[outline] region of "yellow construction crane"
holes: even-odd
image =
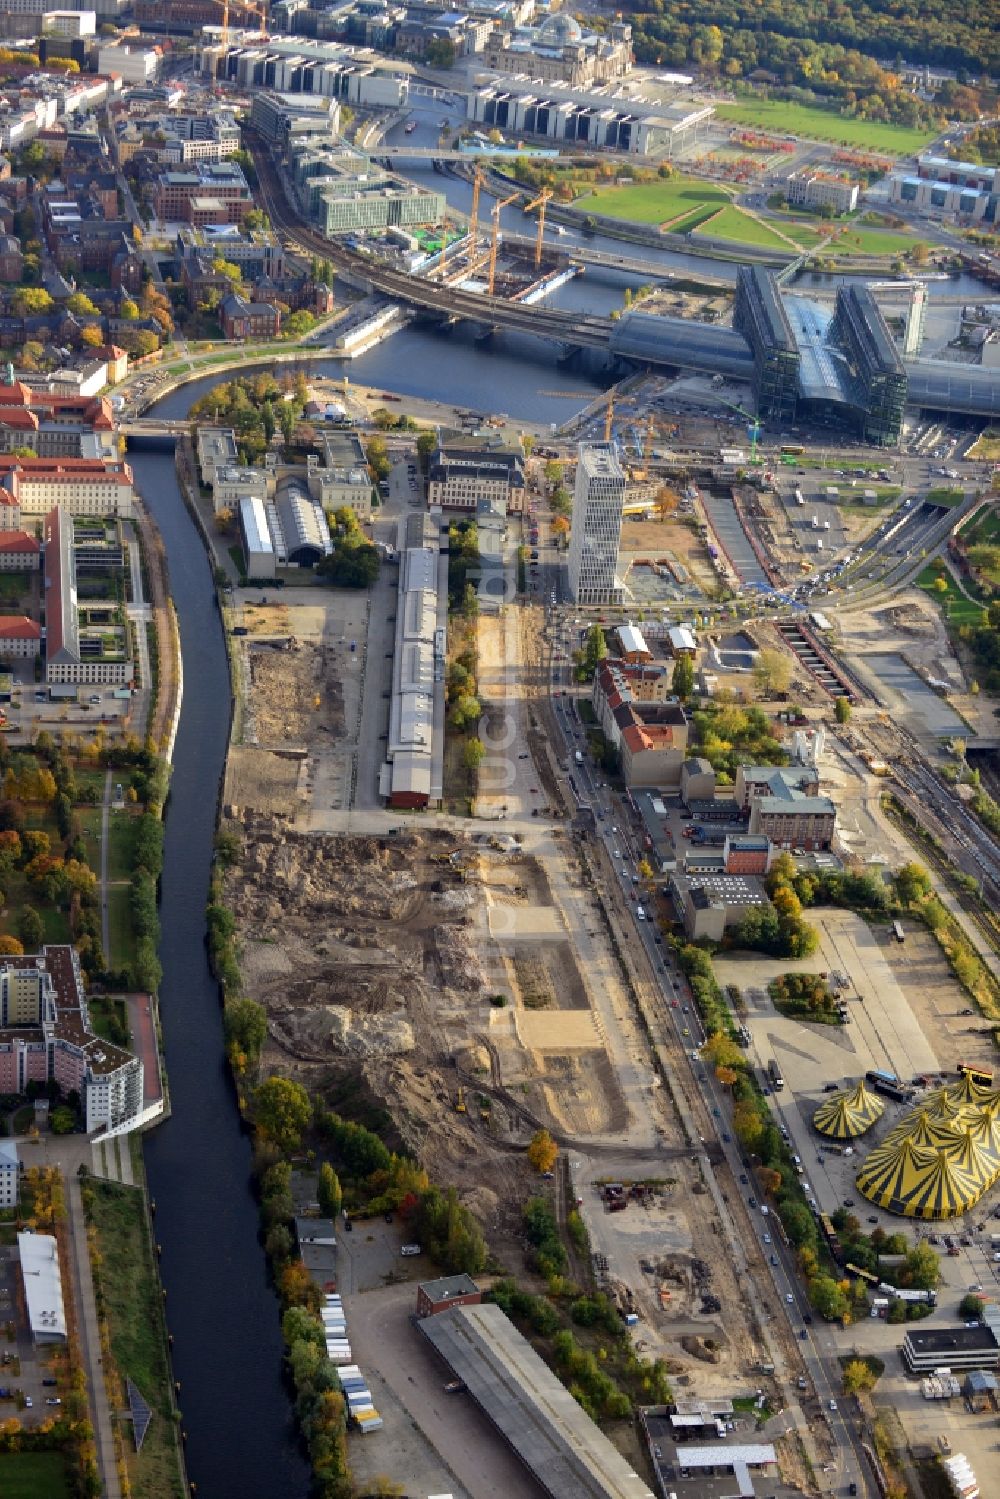
[[[244,11],[252,11],[261,21],[262,30],[267,30],[267,3],[255,4],[250,0],[238,0],[239,8]],[[221,40],[223,47],[228,46],[229,40],[229,20],[230,0],[221,0],[223,11],[222,17]]]
[[[474,169],[471,213],[469,223],[469,250],[470,260],[475,257],[477,242],[478,216],[480,192],[486,178],[478,163]]]
[[[534,262],[536,269],[540,267],[542,254],[546,206],[553,195],[551,189],[543,188],[535,198],[523,207],[526,214],[536,207],[539,209]]]
[[[491,210],[492,218],[492,231],[488,278],[488,295],[493,297],[494,291],[496,266],[500,224],[500,214],[503,208],[514,202],[520,196],[517,192],[504,199],[497,201]]]

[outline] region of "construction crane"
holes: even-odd
[[[546,206],[553,195],[551,189],[543,188],[535,198],[524,206],[525,214],[538,207],[538,218],[534,262],[536,269],[540,267],[542,254]]]
[[[735,411],[747,420],[747,435],[750,442],[750,464],[756,464],[762,461],[758,451],[758,446],[762,425],[759,419],[737,403],[726,400],[720,397],[721,404]]]
[[[493,221],[488,276],[488,296],[492,297],[494,293],[495,277],[500,225],[500,214],[503,208],[517,200],[520,194],[514,193],[505,199],[496,202],[491,211]]]
[[[478,215],[480,192],[486,178],[478,163],[474,169],[471,213],[469,223],[469,247],[470,259],[474,259],[477,246]]]
[[[238,8],[244,11],[251,11],[260,18],[262,30],[267,30],[267,3],[255,4],[250,0],[237,0]],[[230,0],[221,0],[223,12],[222,16],[221,41],[223,47],[227,47],[229,43],[229,22]]]

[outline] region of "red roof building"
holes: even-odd
[[[0,534],[0,571],[14,571],[35,570],[39,567],[40,557],[40,544],[34,536],[22,530],[2,530]]]

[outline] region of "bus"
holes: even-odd
[[[805,449],[804,445],[798,444],[782,444],[780,451],[780,455],[782,459],[799,457],[805,453]]]
[[[768,1080],[775,1091],[781,1091],[784,1087],[784,1080],[776,1060],[772,1058],[768,1064],[767,1071]]]
[[[892,925],[892,934],[896,941],[902,944],[905,940],[905,934],[902,925],[897,919]]]
[[[886,1071],[873,1069],[866,1072],[865,1077],[874,1090],[897,1101],[906,1102],[913,1098],[916,1090],[911,1086],[904,1083],[895,1075]]]
[[[993,1070],[959,1062],[957,1069],[959,1074],[968,1078],[977,1085],[986,1088],[994,1087],[994,1080],[995,1076]]]
[[[844,1267],[846,1273],[863,1281],[874,1288],[879,1288],[880,1283],[878,1275],[872,1272],[859,1267],[849,1261]]]

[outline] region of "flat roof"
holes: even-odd
[[[422,1332],[553,1499],[654,1499],[648,1488],[498,1307],[491,1304],[454,1307],[417,1323]]]
[[[992,1330],[982,1326],[970,1327],[959,1327],[921,1331],[912,1330],[907,1332],[904,1340],[916,1354],[963,1352],[992,1351],[997,1347],[997,1340]]]
[[[33,1335],[65,1338],[67,1332],[57,1245],[54,1236],[21,1231],[17,1238],[29,1323]]]
[[[458,1296],[478,1294],[479,1288],[475,1281],[466,1272],[419,1283],[418,1288],[434,1303]]]

